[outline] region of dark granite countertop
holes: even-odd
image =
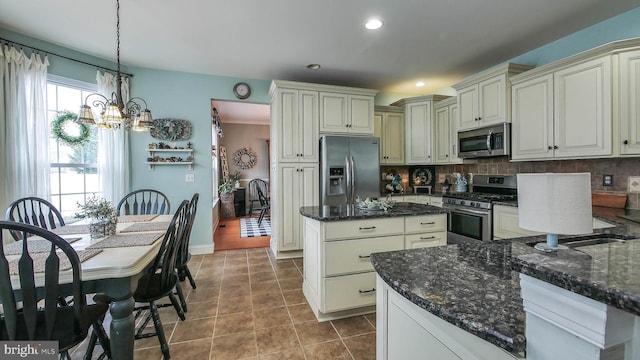
[[[420,307],[473,334],[513,353],[518,353],[525,350],[525,315],[520,297],[519,272],[523,273],[584,296],[640,316],[640,266],[634,266],[640,258],[640,240],[581,247],[577,250],[565,250],[549,254],[537,252],[531,245],[545,241],[546,237],[542,235],[487,243],[450,245],[446,246],[372,254],[371,260],[377,273],[397,292]],[[598,230],[592,235],[578,236],[560,236],[560,243],[573,239],[584,239],[604,236],[623,239],[640,238],[640,224],[620,217],[620,215],[640,218],[640,211],[594,207],[593,212],[595,217],[617,226]]]
[[[441,208],[427,205],[405,202],[396,202],[391,209],[386,211],[378,210],[363,210],[351,205],[323,206],[300,207],[300,215],[320,221],[337,221],[376,218],[423,215],[438,214],[446,213],[447,211]]]
[[[619,217],[619,215],[640,217],[640,211],[594,207],[593,213],[596,218],[618,225],[614,228],[599,229],[593,235],[575,236],[562,236],[558,239],[560,244],[569,240],[573,241],[600,237],[601,238],[628,239],[625,243],[615,242],[586,246],[573,249],[560,250],[554,253],[532,252],[513,257],[512,268],[517,271],[589,298],[640,316],[640,267],[636,266],[640,258],[640,224]],[[528,245],[547,240],[542,236],[519,238],[514,247],[531,247]]]
[[[371,254],[371,261],[376,271],[383,280],[397,292],[418,306],[443,319],[471,333],[512,353],[519,353],[525,350],[525,315],[521,301],[518,273],[511,270],[512,244],[508,240],[476,244],[462,244]]]

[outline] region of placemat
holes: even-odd
[[[135,223],[121,230],[120,229],[120,233],[134,232],[151,231],[166,231],[169,226],[169,222],[142,222],[140,223]]]
[[[86,248],[87,249],[98,249],[120,247],[145,246],[153,244],[156,240],[165,234],[161,232],[154,232],[154,233],[115,235],[110,236]]]
[[[146,214],[142,215],[126,215],[118,216],[118,222],[122,223],[137,222],[146,222],[152,220],[158,216],[158,214]]]
[[[89,227],[88,223],[83,225],[70,225],[62,226],[62,227],[51,230],[54,233],[59,235],[76,234],[88,234],[89,232]]]
[[[45,253],[50,251],[51,247],[51,243],[49,240],[33,238],[29,238],[28,243],[28,249],[29,253]],[[4,251],[5,255],[17,255],[22,253],[23,241],[19,239],[19,241],[4,245]],[[83,238],[81,237],[72,237],[68,238],[64,238],[68,243],[72,243]]]
[[[36,273],[40,273],[44,272],[45,268],[45,262],[50,253],[40,253],[32,254],[31,256],[33,260],[34,272]],[[83,250],[77,251],[78,256],[81,263],[99,254],[103,250],[99,249],[94,249],[92,250]],[[69,260],[66,255],[60,254],[60,265],[59,267],[60,271],[63,271],[71,269],[71,264]],[[19,258],[9,261],[9,270],[11,275],[18,275],[19,273],[18,266]]]

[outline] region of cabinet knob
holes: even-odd
[[[558,149],[558,146],[554,145],[553,149],[554,147],[554,149]]]
[[[448,157],[448,154],[445,154],[445,157]]]
[[[483,119],[480,117],[478,117],[478,121],[481,121]]]
[[[552,150],[554,148],[552,146],[548,146],[548,150]]]
[[[628,140],[624,140],[623,143],[624,145],[628,145],[629,141],[628,143]]]

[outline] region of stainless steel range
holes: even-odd
[[[451,193],[443,195],[443,206],[449,210],[448,217],[448,243],[461,243],[468,242],[489,241],[493,239],[493,225],[492,214],[493,204],[497,201],[517,201],[517,179],[515,175],[475,175],[470,191],[465,193]]]

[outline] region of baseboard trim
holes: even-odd
[[[193,255],[209,254],[213,254],[214,252],[214,244],[212,243],[210,244],[190,246],[189,247],[189,252]]]

